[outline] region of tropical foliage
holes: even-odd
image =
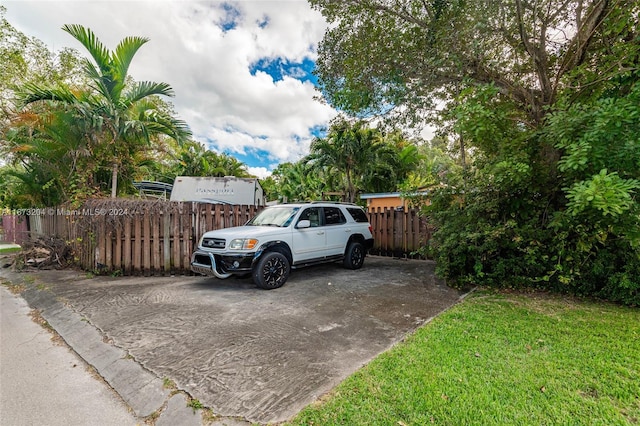
[[[342,118],[333,123],[326,137],[315,139],[311,146],[311,153],[307,160],[314,168],[322,170],[328,175],[336,174],[343,177],[347,201],[354,202],[358,191],[383,192],[395,190],[398,183],[403,181],[418,160],[416,147],[405,140],[398,134],[386,135],[382,132],[368,127],[361,121],[352,124]]]
[[[370,126],[363,120],[350,120],[344,117],[340,117],[332,122],[325,136],[316,138],[311,143],[310,154],[297,162],[280,164],[273,173],[277,193],[280,200],[296,201],[323,199],[334,199],[351,202],[359,202],[358,195],[365,192],[394,192],[400,188],[415,189],[425,180],[432,181],[429,169],[420,174],[416,171],[421,162],[434,156],[428,146],[411,141],[398,131],[387,132]]]
[[[275,184],[275,188],[276,200],[283,202],[290,202],[314,200],[322,199],[323,192],[331,188],[331,176],[322,175],[312,169],[307,163],[305,159],[294,163],[282,163],[277,166],[272,173],[272,177]]]
[[[321,46],[318,71],[324,95],[336,106],[359,115],[383,114],[390,122],[416,126],[429,121],[439,124],[451,147],[456,147],[464,172],[461,182],[441,180],[427,212],[439,228],[429,249],[437,256],[439,273],[460,284],[476,283],[507,287],[536,286],[599,296],[634,304],[640,303],[639,188],[640,105],[638,98],[640,67],[639,4],[633,1],[573,1],[545,0],[537,2],[518,0],[511,2],[310,0],[331,23]]]
[[[189,140],[179,145],[168,141],[162,152],[156,151],[154,160],[142,164],[141,173],[145,179],[169,183],[173,183],[176,176],[183,176],[222,177],[226,176],[245,177],[252,177],[246,166],[234,157],[224,153],[219,154],[205,148],[203,144],[193,140]]]
[[[80,85],[86,83],[81,68],[79,55],[74,49],[62,48],[56,53],[51,52],[41,41],[36,38],[27,36],[15,29],[5,18],[6,8],[0,4],[0,62],[2,66],[0,70],[0,126],[8,125],[10,118],[16,113],[15,98],[15,90],[24,84],[36,82],[50,84],[63,81],[73,86]]]
[[[190,133],[186,123],[176,118],[171,106],[161,98],[174,95],[167,83],[136,82],[127,73],[137,51],[149,40],[139,37],[126,37],[112,52],[103,46],[91,30],[78,25],[67,25],[62,28],[85,47],[91,58],[83,58],[73,49],[64,49],[56,54],[51,53],[39,40],[25,36],[9,24],[4,17],[4,8],[0,8],[0,55],[2,59],[0,105],[3,111],[0,133],[2,141],[0,148],[6,163],[0,165],[0,204],[7,207],[28,207],[52,205],[97,196],[135,194],[132,183],[136,180],[157,180],[172,183],[176,175],[249,177],[246,166],[227,154],[218,154],[205,149],[199,142],[189,139]]]
[[[114,51],[110,51],[100,42],[92,31],[79,25],[65,25],[63,29],[81,43],[91,55],[93,62],[88,59],[83,60],[83,71],[92,84],[80,91],[74,91],[65,85],[51,87],[30,83],[24,85],[21,95],[21,103],[26,106],[45,101],[51,102],[54,106],[71,112],[82,125],[90,129],[89,135],[86,139],[86,148],[91,157],[100,160],[85,178],[88,187],[99,184],[100,176],[108,163],[111,167],[111,194],[114,198],[117,194],[119,170],[123,170],[129,178],[135,163],[136,154],[151,143],[152,137],[162,134],[173,138],[180,142],[191,134],[187,125],[162,111],[153,100],[154,95],[172,96],[173,92],[169,84],[150,82],[132,82],[128,80],[128,69],[136,53],[149,40],[141,37],[127,37],[120,42]]]

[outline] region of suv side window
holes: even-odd
[[[298,222],[302,220],[309,220],[311,224],[311,227],[320,227],[320,207],[311,207],[304,210],[301,214],[299,218]]]
[[[336,207],[324,207],[325,221],[325,225],[333,225],[346,223],[346,219],[340,209]]]
[[[368,222],[368,218],[366,213],[362,209],[358,208],[352,208],[354,207],[350,208],[347,208],[347,209],[349,213],[353,218],[356,222],[364,223]]]

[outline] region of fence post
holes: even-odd
[[[151,274],[154,275],[162,272],[161,261],[160,231],[160,229],[162,222],[162,210],[158,211],[156,209],[151,217],[152,221],[152,232],[153,236],[152,245],[152,253],[153,261],[151,270]]]
[[[106,240],[105,236],[106,232],[105,225],[106,215],[99,214],[92,218],[94,226],[92,227],[95,231],[93,236],[94,242],[94,251],[93,268],[100,272],[112,266],[106,264]]]
[[[124,274],[129,275],[132,273],[132,252],[131,243],[132,235],[131,231],[132,219],[136,216],[128,216],[124,222],[124,239],[123,244],[124,270]]]
[[[393,225],[393,246],[392,251],[394,257],[402,257],[403,237],[403,225],[402,221],[403,217],[403,213],[395,209],[389,209],[392,213],[393,219],[392,221]]]
[[[149,276],[151,269],[151,249],[150,226],[150,210],[145,208],[144,211],[142,220],[143,220],[142,232],[143,236],[143,270],[142,272],[144,276]]]
[[[120,270],[124,275],[123,257],[122,250],[123,246],[123,242],[122,227],[118,226],[115,231],[115,257],[114,262],[115,269]],[[123,221],[127,219],[122,218]]]
[[[184,273],[190,270],[190,258],[193,247],[192,240],[192,225],[193,221],[192,214],[192,203],[188,203],[182,203],[183,211],[181,215],[181,231],[182,243],[182,267]]]

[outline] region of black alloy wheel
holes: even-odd
[[[290,271],[290,265],[286,256],[278,252],[270,252],[263,255],[258,262],[254,270],[253,275],[254,282],[261,288],[266,289],[275,289],[280,287],[287,281]]]
[[[366,253],[363,244],[356,242],[351,242],[347,248],[345,255],[344,262],[343,262],[345,267],[353,270],[361,268],[364,262],[365,257]]]

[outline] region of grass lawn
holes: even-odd
[[[529,295],[478,291],[416,332],[394,348],[383,354],[345,381],[320,402],[308,407],[288,424],[295,425],[421,425],[430,424],[453,425],[620,425],[640,423],[640,310],[608,304],[541,294]]]
[[[17,246],[9,246],[5,247],[0,247],[0,255],[7,254],[16,253],[21,251],[21,247]]]

